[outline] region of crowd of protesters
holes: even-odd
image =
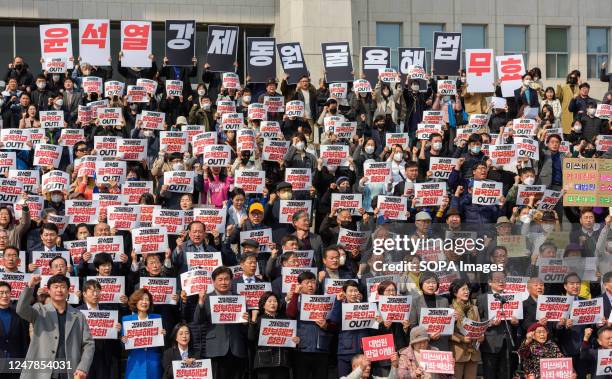
[[[610,151],[598,151],[600,136],[612,134],[612,123],[595,115],[599,101],[589,97],[589,84],[573,69],[564,83],[544,88],[540,70],[534,67],[523,76],[522,85],[500,110],[494,107],[490,97],[502,97],[498,82],[495,94],[471,93],[464,72],[458,72],[455,97],[438,93],[436,82],[448,78],[432,75],[424,89],[412,78],[394,85],[378,82],[369,94],[350,91],[345,98],[331,98],[328,83],[303,76],[290,85],[286,79],[250,84],[248,76],[240,90],[222,88],[221,73],[194,61],[193,68],[173,67],[151,55],[152,68],[122,68],[119,55],[115,68],[127,85],[141,78],[158,81],[157,91],[144,103],[129,103],[127,96],[108,97],[108,106],[122,108],[122,123],[113,127],[80,120],[78,107],[105,98],[103,93],[83,93],[81,86],[83,76],[111,80],[113,67],[94,67],[77,59],[67,74],[34,73],[19,55],[9,65],[0,102],[3,128],[39,128],[39,111],[62,110],[67,128],[84,128],[85,140],[65,148],[58,167],[33,166],[33,150],[17,150],[16,169],[47,173],[55,169],[68,173],[72,185],[64,191],[39,190],[45,201],[41,214],[31,214],[27,203],[20,196],[21,218],[10,203],[0,207],[0,244],[4,272],[21,272],[21,263],[30,276],[18,299],[11,299],[11,286],[0,281],[0,356],[5,358],[72,360],[72,374],[55,371],[44,376],[24,371],[22,378],[173,378],[172,362],[211,359],[214,378],[477,378],[512,378],[518,369],[526,378],[540,378],[540,359],[571,357],[575,378],[604,378],[610,375],[597,375],[597,349],[612,349],[612,328],[608,323],[612,301],[612,217],[606,207],[564,207],[562,199],[553,210],[538,209],[539,198],[530,197],[526,205],[517,205],[518,184],[540,184],[551,190],[563,190],[563,160],[570,157],[610,158]],[[97,154],[93,142],[98,135],[148,140],[147,159],[127,162],[127,181],[153,181],[153,191],[142,195],[138,204],[188,211],[201,207],[227,208],[224,233],[195,220],[185,224],[179,234],[169,236],[169,249],[156,254],[136,254],[130,230],[117,230],[107,224],[107,215],[102,211],[96,224],[69,224],[63,231],[52,220],[54,215],[65,215],[66,200],[90,200],[98,193],[122,194],[123,183],[100,184],[74,168],[80,158]],[[448,249],[441,252],[445,261],[503,265],[503,272],[459,272],[448,282],[446,273],[414,270],[401,273],[375,270],[376,262],[422,261],[423,257],[389,249],[382,255],[372,254],[372,240],[402,234],[414,239],[433,238],[460,231],[473,232],[484,239],[485,249],[460,254]],[[184,125],[202,125],[205,132],[215,132],[218,143],[231,147],[232,163],[223,167],[208,167],[190,146],[185,153],[160,151],[159,130],[145,129],[137,116],[144,110],[165,112],[165,131],[181,131]],[[81,310],[118,310],[117,330],[130,321],[162,318],[165,347],[124,350],[127,336],[110,339],[93,338]],[[384,280],[373,290],[382,296],[412,296],[410,316],[398,323],[376,316],[376,328],[343,330],[342,304],[372,301],[368,279],[394,273],[397,281]],[[268,112],[266,119],[280,122],[281,138],[291,142],[285,157],[276,161],[263,160],[260,120],[247,117],[250,103],[262,103],[265,96],[283,96],[286,102],[299,99],[304,105],[304,117],[288,117],[281,112]],[[536,141],[540,152],[534,159],[522,158],[510,165],[496,166],[484,151],[493,144],[513,144],[513,122],[528,107],[538,107]],[[536,317],[537,298],[543,295],[566,295],[574,300],[603,298],[603,320],[591,325],[576,325],[566,316],[557,322]],[[271,288],[238,324],[213,323],[211,297],[237,294],[236,283],[271,283]],[[210,273],[212,290],[189,296],[180,286],[180,275],[188,271],[187,252],[221,252],[222,264]],[[486,295],[504,293],[508,276],[525,278],[527,285],[522,302],[523,318],[505,321],[490,316]],[[431,157],[458,158],[446,182],[448,194],[441,206],[422,206],[414,196],[414,183],[442,181],[431,176]],[[565,273],[562,281],[547,284],[538,273],[540,258],[596,258],[596,281],[581,278],[587,270]],[[235,131],[223,131],[216,103],[231,100],[257,136],[255,150],[239,150]],[[66,242],[92,236],[122,236],[124,251],[85,253],[80,264],[60,256]],[[325,279],[345,279],[327,316],[312,322],[300,320],[302,295],[323,294]],[[261,324],[264,319],[297,319],[296,348],[258,346]],[[453,308],[456,324],[450,336],[430,332],[418,322],[421,308]],[[150,291],[139,286],[142,277],[177,278],[176,304],[156,304]],[[395,349],[389,360],[372,361],[363,354],[362,337],[392,333]],[[289,292],[283,293],[282,267],[297,267],[296,251],[312,251],[316,273],[302,272]],[[429,373],[420,362],[423,350],[452,351],[454,374]],[[100,303],[101,284],[91,276],[124,276],[126,290],[117,304]],[[503,193],[497,205],[472,204],[474,181],[503,182]],[[165,171],[195,171],[194,193],[173,193],[164,184]],[[408,211],[403,220],[390,220],[377,208],[379,196],[408,197]],[[250,194],[233,184],[240,170],[265,171],[265,191]],[[323,145],[346,145],[351,153],[343,166],[329,168],[318,154]],[[442,110],[443,131],[418,140],[418,128],[426,110]],[[339,138],[322,126],[329,115],[358,123],[353,138]],[[312,211],[292,213],[289,224],[279,223],[280,200],[312,200]],[[284,178],[286,168],[310,168],[312,188],[297,191]],[[370,183],[363,166],[369,161],[390,162],[391,174],[386,183]],[[360,247],[339,244],[339,234],[345,230],[372,232],[370,240]],[[31,256],[34,251],[59,252],[49,263],[51,277],[41,286],[41,270]],[[361,193],[363,204],[357,209],[334,209],[332,195]],[[457,133],[473,114],[489,114],[488,124],[464,138]],[[462,320],[491,321],[483,337],[471,338],[462,334]],[[264,247],[252,239],[240,239],[241,231],[272,229],[272,242]],[[496,236],[524,235],[524,255],[498,243]],[[386,145],[387,133],[409,133],[409,145]],[[164,80],[183,80],[183,94],[168,97]],[[78,302],[66,302],[73,277],[79,278]],[[59,129],[45,129],[45,143],[59,144]],[[547,236],[567,234],[565,244]],[[602,103],[612,104],[612,93],[607,92]],[[20,262],[20,251],[25,251],[25,262]]]

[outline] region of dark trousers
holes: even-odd
[[[329,358],[329,354],[323,353],[296,352],[294,356],[294,379],[314,379],[327,378]]]
[[[573,367],[576,372],[578,378],[586,378],[587,373],[589,369],[588,367],[588,363],[580,358],[580,354],[577,355],[567,356],[572,358]],[[596,373],[590,373],[593,375]]]
[[[289,368],[285,367],[272,367],[268,368],[261,368],[255,369],[255,375],[257,379],[286,379],[290,377],[290,372]]]
[[[505,339],[499,353],[482,352],[482,370],[484,379],[509,379],[513,378],[515,372],[518,367],[518,362],[515,354],[512,354],[509,350],[508,340]]]
[[[215,357],[211,359],[213,374],[213,378],[236,379],[242,379],[243,377],[246,366],[246,360],[243,358],[239,358],[230,353],[222,357]]]
[[[337,357],[337,361],[338,377],[348,376],[347,375],[352,372],[352,367],[351,363],[352,357],[354,355],[338,355]]]

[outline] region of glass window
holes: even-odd
[[[608,28],[592,27],[587,27],[587,78],[599,78],[599,70],[602,63],[607,62],[608,58]]]
[[[40,41],[39,24],[29,23],[20,23],[15,28],[16,54],[21,56],[29,67],[31,73],[35,76],[42,72],[42,68],[40,62],[41,55],[40,46]]]
[[[546,30],[546,76],[549,78],[564,78],[567,76],[569,55],[568,50],[568,30],[564,27],[548,27]]]
[[[426,49],[426,69],[430,68],[432,63],[433,39],[434,32],[438,31],[439,32],[444,30],[444,24],[419,24],[419,47]]]
[[[481,49],[486,48],[486,25],[462,25],[462,56],[463,68],[466,68],[465,61],[465,49]]]
[[[0,23],[0,40],[4,41],[0,46],[0,62],[7,67],[8,63],[12,61],[14,53],[13,38],[13,24],[9,22],[4,23]],[[4,80],[1,77],[0,80]]]
[[[376,23],[376,46],[387,47],[391,48],[391,66],[397,69],[398,65],[398,49],[401,45],[401,23]]]
[[[528,26],[504,25],[504,55],[514,55],[519,54],[523,55],[524,62],[526,67],[528,67],[528,47],[527,36]]]

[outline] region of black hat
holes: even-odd
[[[292,189],[292,185],[289,183],[284,181],[279,183],[278,183],[276,187],[276,191],[280,191],[280,190],[288,188],[288,189]]]
[[[242,247],[249,246],[257,248],[259,248],[259,244],[256,240],[250,239],[245,239],[241,244]]]

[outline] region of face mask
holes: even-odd
[[[291,200],[292,198],[292,192],[284,191],[280,193],[279,194],[280,199],[285,200]]]
[[[587,115],[593,117],[595,115],[596,109],[594,108],[588,108],[587,111]]]
[[[474,146],[470,148],[470,151],[474,154],[479,154],[481,150],[481,146]]]
[[[382,130],[384,127],[384,123],[378,123],[380,124],[376,124],[377,128]]]
[[[341,227],[346,228],[350,228],[350,227],[352,223],[352,221],[343,221],[340,223]]]
[[[52,75],[52,80],[56,82],[58,82],[60,79],[60,75],[56,74]]]
[[[143,133],[144,136],[147,137],[153,137],[154,134],[153,130],[144,130]]]
[[[251,96],[243,96],[242,98],[245,103],[250,103],[251,101]]]
[[[365,147],[365,151],[367,154],[371,154],[373,153],[375,149],[374,146],[369,145]]]
[[[59,107],[63,106],[63,99],[59,99],[55,101],[55,105]]]
[[[340,255],[339,258],[339,265],[342,266],[346,263],[346,256],[344,255]]]
[[[442,143],[440,142],[434,142],[432,145],[433,149],[436,151],[440,151],[442,148]]]
[[[51,201],[55,203],[59,203],[59,202],[63,201],[63,195],[55,194],[53,195],[51,195]]]
[[[198,89],[198,95],[200,96],[204,96],[206,92],[204,89],[200,89],[199,91]]]
[[[299,151],[303,151],[305,147],[305,146],[304,142],[299,142],[295,144],[295,148]]]
[[[526,87],[527,87],[531,84],[531,80],[527,80],[527,79],[523,81],[523,85]]]
[[[39,90],[41,90],[45,88],[46,86],[46,82],[37,82],[36,85]]]
[[[208,111],[211,109],[211,104],[209,103],[203,103],[205,104],[201,104],[203,105],[201,106],[203,110]]]
[[[578,124],[577,124],[573,126],[573,130],[577,133],[580,133],[582,129],[582,125]]]
[[[531,221],[531,217],[528,215],[521,215],[519,218],[520,221],[525,224],[529,224]]]
[[[384,96],[389,96],[390,92],[387,90],[385,90],[382,92]]]
[[[395,153],[393,157],[394,161],[399,162],[401,162],[403,158],[403,154],[401,153]]]
[[[571,76],[568,80],[568,84],[577,84],[577,77],[573,76]]]
[[[172,167],[174,171],[183,171],[184,169],[184,165],[181,163],[176,163],[172,165]]]
[[[595,152],[595,149],[585,149],[582,155],[589,158],[594,156]]]
[[[554,224],[541,224],[542,228],[544,232],[549,233],[553,231],[555,226]]]
[[[15,67],[16,70],[21,70],[23,68],[23,64],[16,64]]]
[[[451,99],[451,97],[447,95],[445,95],[445,97],[444,95],[442,99],[443,101],[444,102],[449,102]]]
[[[535,181],[535,178],[533,177],[527,177],[523,182],[525,183],[523,184],[529,185],[533,185]]]
[[[418,84],[412,84],[411,87],[412,91],[416,92],[419,91],[420,87]]]
[[[461,76],[460,79],[461,82],[464,83],[466,82],[466,77],[465,76]]]
[[[84,77],[90,76],[91,72],[89,71],[84,71],[82,72]]]

